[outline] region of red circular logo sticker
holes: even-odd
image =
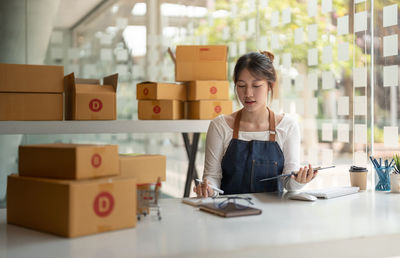
[[[161,112],[161,108],[157,105],[153,107],[153,112],[157,114]]]
[[[102,109],[103,105],[101,101],[102,100],[96,99],[92,99],[89,103],[89,109],[94,112],[98,112]]]
[[[100,155],[96,153],[96,154],[93,155],[91,159],[91,163],[94,168],[96,168],[100,167],[101,163],[102,163],[102,159]]]
[[[221,106],[217,105],[218,106],[215,106],[214,110],[216,113],[220,113],[222,110]]]
[[[95,199],[93,205],[94,212],[100,217],[104,217],[109,215],[112,211],[114,207],[114,199],[112,195],[108,192],[102,192],[98,194]]]
[[[216,94],[217,92],[217,88],[214,86],[213,85],[210,89],[210,93],[212,94]]]
[[[143,94],[146,95],[148,95],[149,91],[148,88],[144,88],[143,90]]]

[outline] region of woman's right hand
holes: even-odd
[[[308,166],[304,166],[303,168],[300,168],[298,173],[295,175],[290,176],[299,183],[304,184],[308,183],[316,177],[318,173],[318,171],[314,171],[310,163]]]
[[[202,197],[206,198],[214,195],[214,190],[209,186],[208,181],[209,180],[205,179],[204,178],[203,183],[199,183],[198,185],[193,188],[193,190],[197,195],[197,197]]]

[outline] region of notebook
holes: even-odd
[[[217,208],[214,203],[209,203],[205,204],[201,204],[200,206],[200,210],[208,212],[219,216],[226,217],[248,216],[249,215],[258,215],[262,213],[262,211],[261,210],[256,208],[243,206],[238,204],[235,205],[234,203],[229,203],[223,208]]]
[[[311,195],[312,195],[318,198],[322,198],[327,199],[333,198],[346,195],[353,194],[359,192],[359,187],[333,187],[331,188],[322,189],[314,190],[308,190],[304,192]]]

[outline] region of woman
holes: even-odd
[[[216,196],[219,194],[209,186],[221,188],[225,194],[232,194],[282,191],[284,187],[289,191],[298,190],[316,176],[317,172],[309,165],[299,169],[300,134],[298,126],[294,119],[284,113],[276,115],[267,106],[268,95],[273,96],[273,91],[276,80],[276,72],[273,66],[274,55],[266,51],[261,53],[251,52],[239,58],[234,69],[234,81],[236,95],[243,106],[242,109],[229,115],[220,115],[211,122],[207,134],[203,183],[193,188],[198,197]],[[297,176],[286,177],[282,180],[275,180],[260,182],[260,179],[268,178],[285,173],[290,173],[298,170]]]

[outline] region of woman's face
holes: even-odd
[[[239,75],[238,79],[236,83],[237,94],[240,101],[246,110],[250,111],[254,111],[266,107],[267,98],[268,94],[268,85],[267,80],[255,78],[247,69],[244,69]]]

